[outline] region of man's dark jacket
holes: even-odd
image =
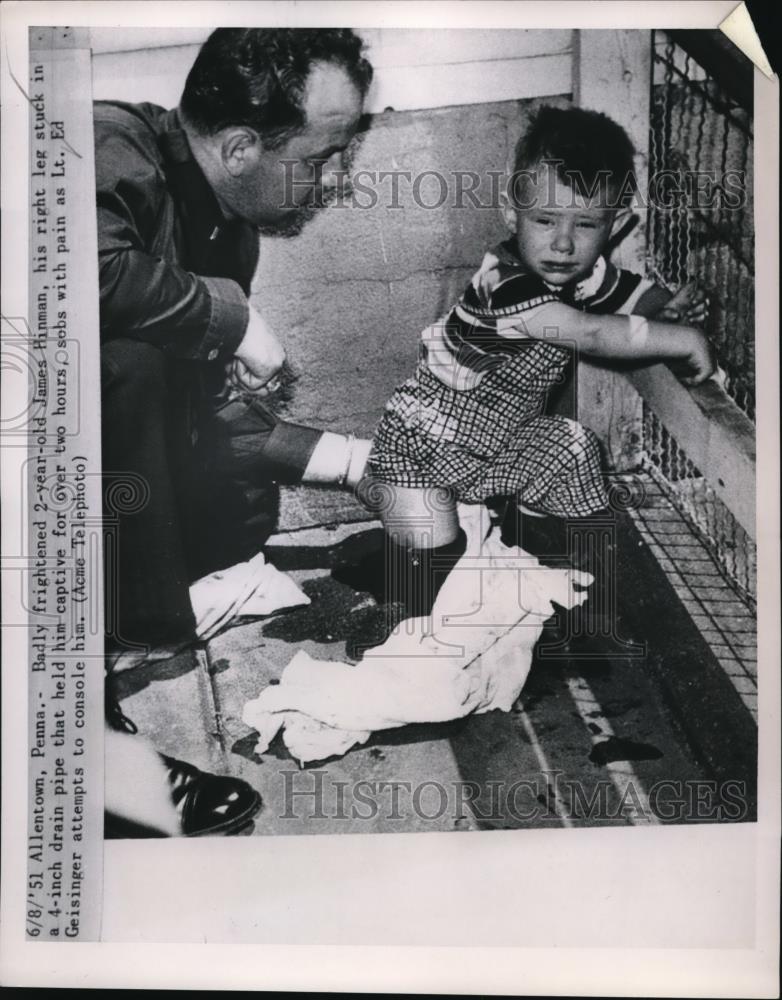
[[[259,240],[257,229],[242,220],[226,220],[210,187],[192,153],[177,110],[168,111],[155,105],[96,102],[94,109],[99,265],[101,339],[124,337],[148,342],[172,358],[194,363],[212,390],[223,385],[223,364],[233,356],[244,335],[250,313],[247,298],[258,260]],[[223,426],[217,425],[218,446],[215,459],[251,478],[254,466],[262,465],[268,477],[287,482],[299,481],[321,432],[282,421],[256,402],[247,407],[233,404],[219,411]]]
[[[204,361],[231,358],[244,335],[248,319],[247,298],[258,258],[258,233],[251,225],[239,220],[225,221],[215,197],[194,158],[176,110],[168,111],[151,104],[132,105],[97,102],[94,113],[102,337],[125,336],[150,342],[175,357]]]

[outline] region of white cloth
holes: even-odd
[[[196,632],[200,639],[209,639],[237,616],[259,616],[269,614],[279,609],[310,604],[310,600],[287,574],[283,573],[265,561],[263,553],[258,553],[253,559],[213,573],[198,580],[190,588],[190,598],[196,622]]]
[[[259,732],[258,752],[262,753],[282,726],[285,745],[296,759],[305,762],[343,754],[352,746],[366,742],[372,732],[411,723],[439,722],[494,709],[509,710],[520,694],[530,668],[533,648],[553,610],[552,601],[568,609],[584,602],[592,576],[582,572],[541,567],[537,559],[518,548],[507,548],[499,541],[499,529],[490,529],[486,507],[461,505],[460,520],[468,538],[467,551],[443,584],[433,609],[430,629],[426,618],[403,621],[381,647],[369,650],[357,665],[316,660],[299,650],[284,670],[279,684],[267,687],[244,707],[243,720]]]

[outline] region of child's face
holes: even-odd
[[[506,205],[505,218],[515,237],[518,254],[522,262],[550,285],[560,287],[579,280],[589,274],[607,243],[617,214],[614,209],[606,207],[606,192],[598,193],[592,198],[585,198],[559,179],[554,169],[543,165],[522,180],[516,195],[519,206]]]

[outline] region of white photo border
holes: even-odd
[[[343,990],[539,995],[777,996],[780,801],[778,299],[778,83],[755,71],[756,162],[758,439],[758,507],[760,726],[758,823],[749,824],[607,830],[491,832],[462,837],[434,834],[209,840],[119,841],[105,843],[104,943],[69,947],[23,940],[26,780],[26,637],[8,629],[3,642],[3,897],[0,972],[4,985]],[[27,309],[27,104],[9,81],[9,65],[22,80],[27,74],[27,27],[32,24],[90,26],[286,23],[363,26],[467,27],[479,17],[481,27],[716,27],[736,4],[726,3],[422,3],[7,3],[3,9],[3,313],[23,316]],[[22,521],[21,499],[5,486],[17,482],[23,451],[3,453],[3,533]],[[530,946],[470,946],[470,929],[488,920]],[[670,921],[709,922],[708,947],[690,947],[703,933],[670,943]],[[405,922],[414,946],[385,946]],[[273,921],[289,937],[277,940]]]

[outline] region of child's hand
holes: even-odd
[[[671,369],[684,384],[690,386],[698,385],[707,380],[716,370],[716,361],[713,347],[703,333],[697,329],[684,327],[681,334],[688,337],[687,345],[689,349],[687,355],[669,364]]]
[[[659,321],[697,326],[703,326],[707,320],[709,302],[705,291],[694,283],[694,281],[686,284],[677,292],[654,318]]]

